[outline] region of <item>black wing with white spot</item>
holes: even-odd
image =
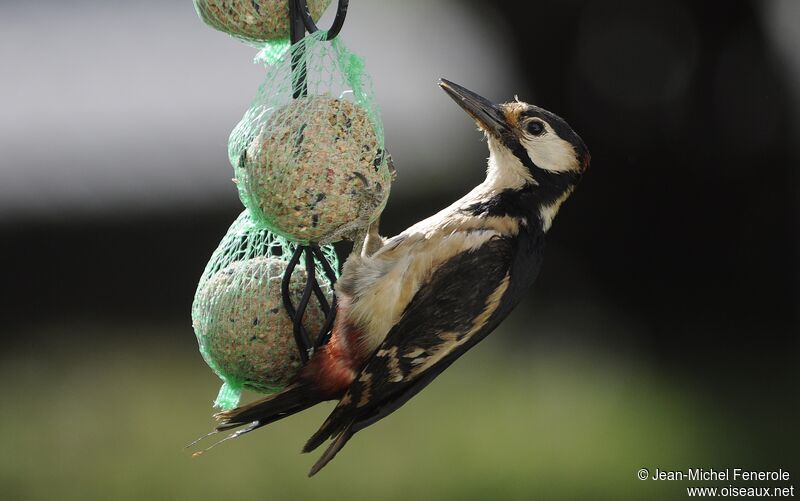
[[[388,415],[420,391],[455,360],[491,332],[511,310],[517,299],[508,296],[510,278],[509,273],[515,253],[513,240],[495,237],[476,250],[458,255],[441,265],[433,274],[429,282],[421,288],[412,300],[398,323],[391,329],[386,338],[369,360],[332,413],[316,434],[305,444],[304,453],[313,450],[329,438],[335,438],[334,442],[311,470],[311,476],[329,462],[353,434]]]

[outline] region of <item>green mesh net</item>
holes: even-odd
[[[200,18],[208,25],[254,46],[266,47],[267,53],[273,58],[277,57],[288,48],[290,33],[289,8],[287,0],[194,0],[195,8]],[[317,22],[332,0],[308,0],[307,5],[312,18]]]
[[[214,405],[226,410],[237,406],[244,388],[263,393],[270,393],[282,389],[298,372],[302,365],[293,331],[293,323],[283,305],[281,290],[282,278],[295,245],[255,224],[246,210],[233,224],[212,256],[203,274],[196,292],[192,309],[193,325],[203,358],[224,382]],[[324,325],[325,315],[318,303],[311,301],[302,322],[308,333],[318,333]],[[290,293],[295,304],[299,303],[306,281],[306,272],[301,263],[294,271],[290,285]],[[314,273],[326,297],[332,298],[332,287],[319,263]],[[321,248],[332,268],[338,271],[338,260],[332,246]]]
[[[254,101],[231,135],[229,143],[229,157],[233,166],[241,200],[250,211],[254,221],[295,242],[324,244],[351,238],[380,215],[389,195],[391,178],[384,147],[383,128],[373,95],[371,82],[359,57],[352,53],[337,39],[327,42],[325,32],[319,31],[298,42],[271,67]],[[305,85],[299,85],[298,75],[306,75]]]

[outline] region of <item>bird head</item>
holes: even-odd
[[[472,117],[487,137],[490,153],[487,183],[495,190],[528,190],[535,194],[537,204],[542,208],[560,204],[571,192],[589,166],[590,155],[584,142],[562,118],[542,108],[516,100],[508,103],[496,104],[465,88],[443,78],[439,83],[442,89]]]

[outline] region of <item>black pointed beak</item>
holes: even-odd
[[[471,116],[477,121],[481,129],[488,133],[500,138],[509,131],[505,116],[501,108],[479,95],[459,85],[442,78],[439,83],[440,87]]]

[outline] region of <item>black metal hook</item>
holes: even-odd
[[[292,321],[295,340],[303,363],[308,362],[310,356],[317,349],[326,344],[330,338],[336,314],[336,297],[334,293],[332,303],[328,302],[317,280],[315,266],[315,261],[320,263],[324,275],[332,287],[336,281],[336,274],[318,245],[297,245],[293,252],[283,276],[281,286],[283,303],[289,317]],[[302,324],[312,296],[315,296],[325,317],[323,326],[313,339]],[[299,303],[296,307],[293,303],[290,288],[291,278],[302,257],[305,257],[304,266],[306,273],[306,280]]]
[[[288,0],[289,4],[290,30],[290,39],[293,46],[299,42],[305,37],[306,31],[313,33],[319,31],[308,10],[307,0]],[[293,77],[293,97],[297,98],[307,96],[307,73],[305,61],[305,47],[299,46],[293,49],[291,62]],[[349,5],[349,0],[338,0],[337,12],[333,23],[326,36],[327,41],[333,40],[339,33],[344,23]]]
[[[317,280],[315,266],[315,261],[320,264],[325,277],[332,287],[336,281],[336,273],[318,245],[312,243],[308,245],[296,245],[283,276],[281,287],[284,305],[289,317],[292,321],[295,340],[303,363],[308,362],[310,356],[317,349],[327,343],[331,336],[336,314],[336,293],[329,304]],[[306,31],[313,33],[319,31],[308,10],[307,0],[288,0],[289,4],[291,44],[295,45],[305,37]],[[293,49],[291,57],[291,64],[293,79],[293,95],[295,99],[306,96],[308,92],[305,48],[301,45]],[[314,340],[303,325],[303,319],[312,296],[316,298],[325,316],[325,322]],[[305,258],[306,282],[297,308],[293,303],[290,290],[291,278],[303,255]],[[339,33],[344,23],[350,0],[338,0],[336,17],[326,36],[327,41],[333,40]]]
[[[331,27],[327,32],[326,41],[333,40],[338,35],[342,28],[347,14],[349,4],[349,0],[338,0],[337,12]],[[297,5],[297,10],[304,24],[305,29],[310,33],[315,33],[319,30],[309,12],[307,4],[307,0],[294,0]]]

